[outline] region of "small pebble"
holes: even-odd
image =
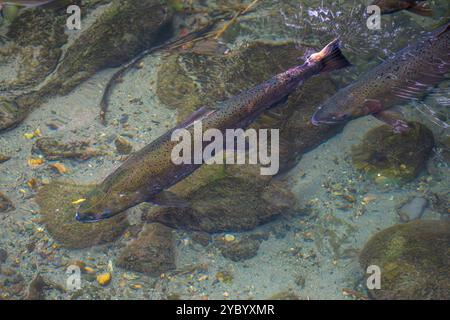
[[[232,242],[236,240],[235,236],[231,234],[227,234],[224,236],[224,240],[227,242]]]
[[[419,197],[415,197],[410,201],[402,206],[400,209],[398,215],[399,213],[400,219],[404,222],[419,219],[421,218],[428,204],[428,201],[424,198]]]
[[[110,272],[105,272],[107,273],[103,273],[97,276],[97,283],[102,286],[106,286],[111,282],[112,276]]]

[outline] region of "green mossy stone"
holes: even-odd
[[[287,290],[275,294],[266,299],[269,300],[302,300],[302,298],[293,291],[291,290]]]
[[[233,241],[229,243],[224,243],[221,247],[221,252],[224,257],[234,262],[243,261],[250,259],[256,256],[260,247],[261,240],[250,237],[244,237],[236,241]]]
[[[4,92],[10,95],[13,89],[23,92],[27,89],[31,89],[46,80],[50,73],[55,72],[37,92],[28,93],[13,99],[15,103],[13,112],[5,112],[3,107],[0,103],[0,131],[12,127],[23,120],[31,109],[39,106],[48,97],[67,94],[84,81],[103,69],[111,67],[117,67],[129,61],[139,53],[157,43],[163,35],[168,36],[173,14],[164,0],[113,0],[111,1],[90,1],[86,3],[88,9],[104,3],[111,2],[99,15],[93,24],[79,31],[80,35],[68,46],[63,59],[61,61],[62,48],[67,42],[68,38],[65,29],[67,15],[61,14],[59,10],[26,10],[14,20],[9,29],[8,38],[14,41],[14,46],[7,52],[0,51],[0,58],[10,64],[19,64],[17,77],[10,81],[0,82],[0,93]]]
[[[174,228],[202,231],[208,232],[239,231],[251,230],[284,214],[295,212],[297,205],[294,195],[283,186],[273,182],[264,182],[258,179],[253,179],[247,176],[240,178],[231,176],[218,180],[214,180],[191,192],[188,198],[191,205],[189,208],[152,208],[144,213],[144,220],[151,222],[159,222]]]
[[[145,273],[154,276],[159,276],[163,273],[176,268],[175,257],[175,248],[173,234],[171,229],[163,225],[155,223],[146,225],[143,231],[139,234],[138,238],[134,240],[122,250],[117,260],[117,266],[133,271]]]
[[[7,63],[17,65],[17,75],[11,80],[6,82],[0,83],[0,89],[5,91],[30,89],[43,81],[56,67],[62,54],[62,46],[66,43],[68,38],[65,32],[65,16],[53,10],[45,10],[37,9],[35,10],[22,10],[20,15],[10,24],[7,37],[13,41],[6,46],[4,51],[0,50],[0,55],[5,55],[5,59]]]
[[[432,132],[425,126],[416,122],[411,122],[409,132],[399,134],[394,133],[391,127],[387,125],[383,125],[370,130],[365,136],[362,142],[357,146],[352,149],[352,156],[353,166],[364,173],[378,184],[383,185],[398,185],[413,180],[422,170],[434,146],[434,140]]]
[[[20,108],[18,104],[15,102],[2,97],[0,99],[0,131],[15,127],[17,125],[25,118],[29,111],[29,108]]]
[[[76,86],[102,69],[110,67],[117,67],[130,60],[140,52],[154,45],[159,39],[163,30],[170,24],[172,17],[172,12],[163,0],[146,0],[140,1],[128,0],[113,1],[102,13],[91,26],[85,30],[81,30],[82,34],[75,40],[67,50],[64,61],[58,68],[56,72],[57,76],[41,90],[50,93],[66,94]]]
[[[112,218],[96,223],[82,223],[75,220],[77,205],[73,204],[72,202],[82,198],[93,186],[85,185],[78,185],[62,182],[54,182],[39,189],[36,201],[40,207],[40,213],[42,217],[42,221],[49,233],[55,241],[65,248],[72,249],[80,249],[111,242],[121,236],[129,224],[125,213],[117,215]]]
[[[450,296],[450,222],[442,220],[418,220],[403,224],[399,224],[384,230],[371,237],[362,250],[360,257],[360,264],[364,271],[371,265],[379,266],[381,270],[381,289],[369,290],[370,296],[375,299],[443,299],[448,300]]]
[[[15,208],[13,204],[9,198],[1,192],[0,193],[0,213],[3,213],[11,211],[15,209]]]

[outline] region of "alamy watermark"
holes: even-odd
[[[70,30],[81,30],[81,8],[77,5],[71,5],[67,8],[66,12],[71,15],[67,18],[66,23],[66,27]]]
[[[193,124],[193,134],[190,130],[183,128],[177,129],[172,132],[171,140],[179,143],[172,149],[171,156],[172,162],[177,165],[186,164],[256,164],[263,165],[260,169],[261,175],[274,175],[278,173],[279,169],[279,129],[262,129],[258,130],[252,129],[226,129],[224,134],[219,129],[208,129],[203,132],[203,126],[201,121],[195,121]],[[270,144],[268,142],[270,134]]]
[[[381,289],[381,270],[379,266],[375,265],[371,265],[367,267],[366,274],[370,274],[367,278],[366,283],[367,289],[372,290],[377,290]]]
[[[66,289],[69,291],[76,291],[81,289],[81,270],[79,266],[75,265],[71,265],[67,268],[66,273],[67,277],[68,276],[66,280]]]
[[[366,25],[369,30],[380,30],[381,28],[381,10],[379,6],[375,5],[371,5],[366,8],[366,13],[370,15],[366,21]]]

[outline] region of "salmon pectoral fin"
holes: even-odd
[[[163,191],[149,199],[147,202],[151,203],[155,205],[163,207],[167,207],[186,208],[190,206],[189,202],[186,200],[181,198],[172,192],[168,191]]]
[[[411,7],[407,9],[407,10],[411,12],[422,16],[426,16],[428,17],[433,16],[433,12],[426,1],[423,1],[416,3]]]
[[[378,113],[373,114],[377,119],[387,124],[392,127],[393,131],[396,133],[402,133],[407,132],[411,129],[410,128],[406,120],[403,119],[403,115],[400,113],[395,111],[389,110],[385,110]]]

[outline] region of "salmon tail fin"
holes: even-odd
[[[321,71],[324,72],[328,72],[336,70],[350,66],[351,64],[342,53],[340,49],[340,39],[335,39],[322,49],[320,52],[312,54],[309,58],[310,61],[321,63],[323,67]]]
[[[433,12],[426,1],[422,1],[420,2],[415,4],[409,8],[407,10],[411,12],[422,16],[426,16],[428,17],[433,16]]]

